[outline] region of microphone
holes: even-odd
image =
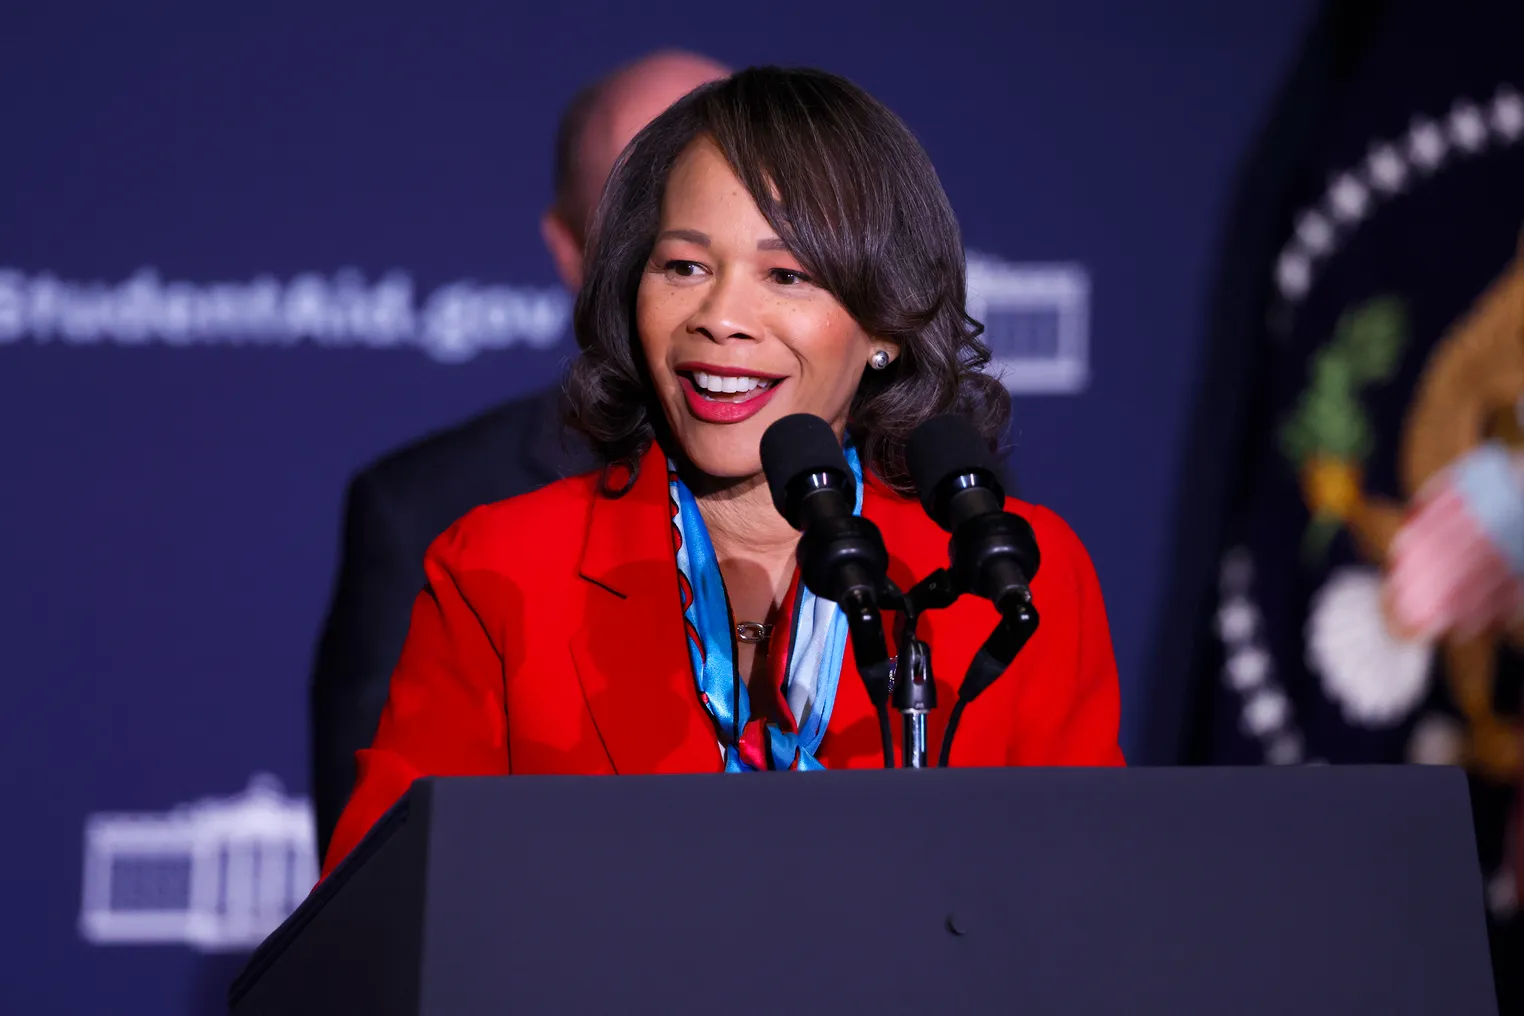
[[[848,599],[876,603],[887,572],[888,556],[880,532],[872,522],[854,514],[856,483],[835,432],[823,419],[809,414],[792,414],[773,423],[764,434],[760,446],[763,467],[776,509],[802,535],[797,553],[804,585],[817,595],[846,605]]]
[[[775,508],[801,535],[796,554],[802,582],[815,595],[839,603],[847,619],[856,665],[879,720],[885,768],[894,768],[894,754],[887,709],[891,682],[891,671],[879,602],[882,594],[895,593],[887,578],[888,556],[880,531],[870,520],[854,514],[856,483],[836,434],[823,419],[807,414],[792,414],[773,423],[764,434],[760,446],[762,463]]]
[[[964,708],[998,679],[1035,631],[1039,621],[1028,586],[1041,560],[1033,531],[1027,520],[1005,510],[1005,496],[994,457],[970,420],[961,415],[945,414],[924,422],[912,434],[907,445],[907,465],[929,517],[952,535],[950,543],[951,570],[955,584],[995,603],[1002,620],[970,661],[944,731],[938,766],[947,767]]]
[[[927,420],[912,433],[907,444],[907,466],[927,514],[951,536],[951,561],[954,578],[966,589],[993,602],[1003,617],[1017,617],[1029,606],[1031,597],[1028,585],[1040,565],[1040,554],[1030,523],[1005,509],[1005,494],[998,477],[999,467],[984,440],[967,417],[957,414],[944,414]]]

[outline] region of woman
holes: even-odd
[[[574,322],[581,351],[568,376],[569,415],[608,467],[472,512],[436,541],[373,748],[357,754],[361,778],[329,848],[326,875],[415,778],[426,775],[668,773],[882,766],[876,715],[856,674],[839,607],[818,601],[795,583],[797,533],[776,513],[760,470],[759,441],[770,423],[790,413],[813,413],[834,425],[860,478],[860,512],[877,523],[894,558],[890,576],[904,588],[947,561],[947,539],[908,494],[903,444],[918,422],[954,408],[971,416],[994,445],[1008,426],[1007,393],[981,370],[989,357],[965,308],[964,259],[958,227],[927,157],[900,120],[852,84],[820,72],[752,69],[694,91],[650,124],[627,148],[609,181],[598,212]],[[952,756],[954,765],[1119,764],[1117,678],[1100,591],[1084,547],[1051,511],[1011,502],[1034,526],[1044,563],[1032,586],[1044,623],[1008,673],[967,710]],[[969,597],[922,622],[940,680],[957,680],[997,619],[990,605]],[[930,718],[930,752],[938,750],[945,714]]]

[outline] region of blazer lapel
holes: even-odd
[[[723,762],[712,720],[700,701],[688,654],[672,539],[672,516],[664,455],[654,447],[641,462],[640,474],[632,490],[617,499],[595,494],[579,574],[587,583],[583,627],[571,638],[571,655],[594,722],[616,774],[719,771]]]

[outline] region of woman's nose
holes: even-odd
[[[712,341],[721,342],[731,339],[756,339],[762,333],[757,318],[756,295],[742,278],[734,274],[721,274],[707,289],[705,297],[688,322],[688,330],[692,333],[703,334]]]

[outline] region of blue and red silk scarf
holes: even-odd
[[[845,616],[838,604],[817,597],[801,584],[797,569],[767,648],[770,677],[766,688],[755,688],[756,694],[771,694],[780,723],[751,717],[751,702],[736,666],[735,623],[712,544],[695,499],[669,459],[668,468],[678,580],[690,658],[699,694],[717,726],[727,772],[824,769],[814,755],[824,737],[834,704],[848,633]],[[856,482],[855,515],[862,512],[863,480],[860,459],[851,445],[844,450]]]

